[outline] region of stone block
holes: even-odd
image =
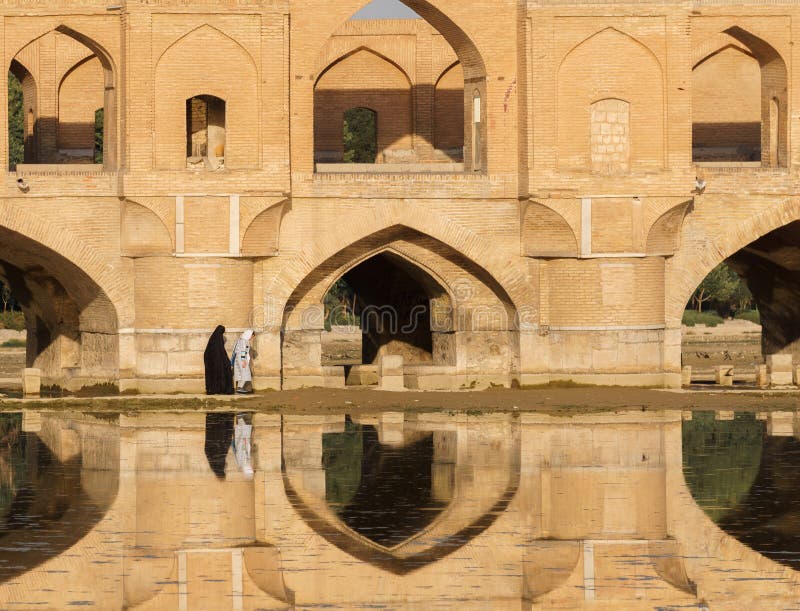
[[[165,376],[167,365],[167,358],[165,353],[155,352],[141,352],[137,355],[136,364],[137,371],[139,375],[150,376]]]
[[[379,379],[377,366],[371,365],[355,365],[351,367],[346,379],[346,384],[349,386],[362,386],[375,385],[379,384]]]
[[[403,361],[403,357],[398,355],[385,355],[380,358],[378,367],[379,383],[380,390],[404,390]]]
[[[792,354],[774,354],[766,356],[766,362],[769,378],[769,382],[771,386],[788,386],[793,384],[792,358]]]
[[[324,387],[329,388],[345,388],[345,383],[344,366],[326,366],[322,368],[323,372],[323,379]]]
[[[22,432],[40,432],[42,429],[42,416],[41,412],[29,410],[24,410],[22,420]]]
[[[690,386],[692,381],[692,366],[683,366],[681,372],[681,386]]]
[[[732,410],[718,410],[714,412],[715,420],[720,421],[730,421],[734,420],[735,416],[735,412]]]
[[[715,367],[715,383],[724,386],[732,386],[734,378],[733,371],[733,367],[726,365],[719,365]]]
[[[769,385],[769,378],[766,365],[755,365],[755,385],[761,387],[765,387]]]
[[[794,435],[794,421],[795,417],[794,412],[781,411],[769,412],[767,420],[767,435],[774,436],[789,437]]]
[[[169,352],[167,355],[167,368],[170,375],[178,375],[195,374],[204,375],[203,353],[198,352]]]
[[[41,370],[37,368],[24,368],[22,372],[22,388],[24,397],[37,397],[40,395],[41,385]]]

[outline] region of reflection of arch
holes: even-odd
[[[240,43],[214,27],[204,24],[183,35],[166,48],[158,59],[155,69],[155,166],[162,169],[182,169],[186,167],[186,100],[198,95],[210,95],[226,101],[228,111],[225,128],[225,167],[231,169],[258,167],[260,157],[258,137],[254,137],[252,118],[258,116],[259,92],[257,67],[250,54]],[[186,78],[185,65],[192,65],[194,78]],[[177,80],[175,74],[184,75]]]
[[[87,536],[105,516],[117,495],[118,485],[118,473],[112,470],[98,470],[82,465],[81,456],[71,457],[63,461],[51,451],[46,440],[33,433],[23,433],[26,455],[27,481],[15,483],[18,491],[13,499],[7,516],[0,524],[0,546],[13,550],[13,562],[0,562],[0,584],[6,584],[9,580],[22,581],[24,574],[60,556]],[[55,428],[58,433],[67,432],[61,428]]]
[[[797,572],[763,556],[718,527],[700,507],[694,499],[687,483],[684,471],[679,463],[672,467],[673,472],[667,479],[666,499],[670,534],[680,543],[688,577],[696,584],[700,597],[724,587],[725,595],[731,601],[752,600],[762,600],[760,596],[768,596],[775,600],[783,600],[777,597],[795,600],[799,583]],[[676,457],[682,456],[681,430],[678,428],[669,432],[665,443],[677,450]],[[737,568],[735,578],[722,579],[733,562]]]
[[[579,254],[577,238],[573,229],[564,217],[549,207],[535,202],[528,202],[523,206],[521,229],[522,251],[523,256],[546,257],[577,257]]]
[[[614,28],[608,27],[590,36],[574,47],[563,58],[557,71],[557,122],[558,166],[563,169],[587,170],[591,167],[590,138],[591,123],[590,116],[590,105],[599,99],[614,98],[627,101],[630,105],[630,169],[658,169],[663,165],[665,149],[664,134],[664,83],[662,64],[651,49],[633,37]]]
[[[760,72],[759,92],[753,92],[751,103],[757,108],[753,112],[755,120],[760,114],[760,138],[758,124],[750,125],[751,136],[737,136],[736,132],[718,135],[722,126],[737,126],[740,132],[749,124],[758,122],[733,114],[734,122],[720,111],[715,99],[708,100],[709,107],[705,114],[714,119],[694,123],[694,143],[696,160],[742,161],[742,157],[759,157],[763,166],[785,166],[787,157],[786,135],[788,127],[787,109],[788,97],[788,78],[786,64],[780,53],[768,42],[737,25],[733,25],[707,39],[693,49],[693,70],[710,70],[715,67],[708,64],[733,50],[756,61]],[[694,99],[695,113],[699,114],[701,109],[700,100]],[[739,89],[748,83],[739,83]],[[724,149],[736,149],[731,152]]]
[[[457,551],[491,527],[508,508],[515,496],[520,483],[518,455],[519,451],[519,437],[515,423],[492,423],[498,427],[495,434],[504,433],[505,452],[498,452],[501,465],[494,466],[502,477],[492,478],[491,497],[478,500],[474,486],[484,486],[485,482],[471,481],[472,486],[455,486],[455,496],[449,505],[423,530],[391,548],[384,547],[348,528],[332,513],[323,499],[317,498],[304,489],[303,480],[295,475],[303,472],[297,456],[285,454],[287,432],[293,427],[285,423],[282,429],[284,454],[281,462],[284,490],[292,508],[306,525],[329,543],[360,561],[397,575],[405,575],[434,563]],[[308,431],[307,435],[321,437],[320,428]],[[480,435],[488,435],[485,426]],[[425,432],[424,425],[419,427],[419,432]],[[456,435],[467,435],[463,430]],[[315,443],[315,439],[309,439],[309,443]],[[469,437],[463,443],[469,443]]]

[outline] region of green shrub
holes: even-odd
[[[0,312],[0,328],[9,329],[20,331],[25,329],[25,318],[23,312],[19,311],[7,311],[5,312]]]
[[[744,310],[736,313],[735,318],[738,319],[748,320],[749,321],[761,325],[760,316],[760,312],[757,310]]]
[[[10,339],[0,344],[0,347],[5,348],[22,348],[26,347],[26,343],[24,340],[16,339]]]
[[[685,310],[682,319],[682,324],[688,326],[694,326],[698,324],[705,325],[709,327],[713,327],[724,322],[723,318],[718,313],[713,311],[707,312],[698,312],[694,310]]]

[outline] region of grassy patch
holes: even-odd
[[[5,348],[23,348],[27,346],[25,340],[15,339],[10,339],[0,344],[0,347]]]
[[[761,325],[760,312],[757,310],[745,310],[736,313],[735,318],[738,319],[748,320],[749,321]]]
[[[23,312],[19,311],[7,311],[5,312],[0,312],[0,328],[9,329],[20,331],[25,329],[25,320]]]
[[[713,311],[707,312],[699,312],[692,310],[685,310],[682,319],[682,324],[686,326],[694,326],[700,324],[710,327],[714,327],[724,322],[723,318],[717,313]]]

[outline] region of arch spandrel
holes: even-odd
[[[504,259],[487,259],[486,255],[494,250],[488,242],[470,230],[438,215],[433,215],[423,207],[405,204],[402,208],[403,214],[390,207],[383,208],[373,215],[362,215],[353,224],[348,236],[344,239],[329,234],[328,240],[321,240],[300,253],[282,258],[280,269],[265,283],[263,294],[268,303],[267,311],[272,315],[263,321],[266,329],[280,329],[281,315],[292,294],[306,277],[317,267],[337,253],[362,240],[381,233],[405,228],[438,241],[453,249],[485,271],[508,297],[512,307],[517,308],[532,301],[531,286],[526,273],[510,256]]]

